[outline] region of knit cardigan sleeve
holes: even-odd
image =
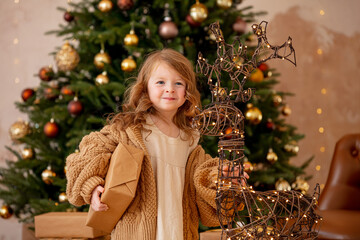
[[[91,133],[82,139],[79,145],[79,152],[69,155],[66,160],[66,169],[67,187],[66,192],[69,202],[75,206],[79,206],[90,203],[91,198],[91,194],[94,188],[99,185],[104,185],[104,179],[108,170],[109,162],[112,153],[115,149],[119,142],[120,136],[120,132],[116,128],[116,124],[106,126],[100,131]]]
[[[209,227],[214,226],[219,226],[219,221],[218,217],[216,213],[216,204],[215,200],[216,194],[216,186],[215,181],[217,180],[218,168],[219,163],[218,158],[212,158],[209,154],[205,154],[204,148],[199,147],[197,148],[198,154],[196,161],[197,161],[196,167],[194,173],[194,182],[196,194],[196,203],[199,211],[201,223]]]

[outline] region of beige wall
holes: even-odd
[[[21,114],[15,107],[14,102],[21,100],[21,92],[24,88],[31,87],[39,86],[39,79],[34,76],[40,68],[49,64],[54,64],[53,58],[48,54],[53,51],[55,46],[61,46],[62,40],[52,35],[45,37],[44,32],[57,28],[60,23],[64,23],[61,13],[55,9],[58,6],[67,6],[67,0],[19,0],[17,4],[14,0],[0,0],[0,71],[1,75],[0,98],[0,166],[5,166],[5,159],[12,159],[13,156],[4,148],[4,145],[10,146],[12,144],[8,132],[9,126],[19,118],[26,120],[26,116]],[[17,240],[22,239],[22,230],[21,226],[14,217],[7,220],[0,219],[0,240]],[[18,38],[18,43],[14,44],[14,38]],[[14,149],[21,149],[17,145]]]
[[[360,16],[357,12],[360,6],[360,2],[355,0],[349,1],[314,1],[310,0],[300,1],[275,0],[271,1],[252,0],[246,2],[252,2],[256,10],[268,10],[269,14],[264,19],[269,21],[268,34],[270,42],[279,44],[285,41],[289,35],[292,37],[297,59],[297,67],[295,68],[289,64],[280,60],[268,62],[281,73],[280,83],[275,89],[293,92],[295,96],[286,99],[292,109],[292,113],[288,118],[288,122],[298,127],[298,131],[306,135],[305,139],[300,142],[300,150],[298,156],[292,159],[293,163],[299,165],[311,156],[316,156],[307,170],[309,174],[313,175],[313,179],[309,182],[312,189],[316,183],[325,184],[334,148],[336,141],[345,134],[352,133],[360,133],[360,113],[359,109],[360,97],[360,83],[358,79],[360,72],[359,66],[360,60],[360,25]],[[319,132],[320,127],[324,127],[324,133]],[[321,114],[316,113],[318,108],[322,110]],[[320,15],[320,10],[324,11],[325,15]],[[326,90],[326,94],[322,94],[322,90]]]
[[[292,160],[294,164],[299,164],[314,154],[315,158],[307,173],[314,175],[314,179],[310,181],[312,188],[316,182],[321,184],[325,183],[335,143],[342,136],[347,133],[360,132],[360,113],[358,106],[360,102],[359,63],[360,42],[358,38],[360,34],[360,15],[356,12],[360,7],[360,2],[353,0],[340,1],[334,0],[299,0],[295,1],[281,0],[244,0],[244,5],[253,5],[255,10],[266,10],[269,14],[258,20],[269,20],[268,36],[271,43],[279,44],[285,41],[288,35],[292,37],[296,53],[298,66],[295,68],[291,65],[282,61],[273,61],[268,64],[276,68],[282,75],[277,89],[292,92],[297,96],[286,99],[292,110],[292,115],[288,117],[288,121],[299,128],[299,132],[306,134],[306,138],[300,142],[300,151],[298,156]],[[0,1],[0,68],[2,83],[0,90],[0,166],[4,166],[4,160],[13,158],[2,146],[11,144],[8,134],[8,130],[11,124],[19,118],[27,119],[15,109],[14,102],[20,100],[21,91],[27,87],[36,87],[39,83],[38,78],[33,76],[43,66],[54,63],[52,57],[47,54],[54,50],[54,46],[61,46],[62,40],[53,36],[44,36],[44,32],[52,29],[56,29],[59,23],[64,23],[61,13],[56,10],[56,6],[67,6],[66,0],[19,0],[19,4],[13,0]],[[0,239],[5,240],[21,239],[21,227],[14,218],[7,220],[0,219]],[[317,108],[322,108],[322,115],[317,114]],[[319,133],[319,127],[324,127],[324,133]],[[323,88],[327,90],[325,95],[320,92]],[[325,15],[319,15],[320,10],[324,10]],[[318,49],[322,49],[322,55],[317,54]],[[14,38],[18,38],[18,43],[14,44]],[[325,147],[325,151],[321,152],[320,147]],[[314,168],[319,165],[320,171]]]

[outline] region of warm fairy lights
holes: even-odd
[[[319,141],[318,141],[320,144],[319,151],[321,154],[325,153],[326,150],[324,142],[325,141],[324,139],[325,135],[324,133],[325,131],[324,126],[320,126],[324,124],[324,108],[323,108],[319,106],[316,110],[316,114],[320,117],[319,118],[317,122],[319,122],[318,129],[317,129],[319,136]],[[324,54],[324,52],[321,46],[320,46],[316,49],[316,53],[317,57],[322,57]],[[327,88],[324,87],[320,89],[320,93],[322,96],[327,95],[328,91],[327,92]],[[319,9],[319,12],[320,16],[324,16],[326,14],[325,13],[324,9]],[[321,170],[321,166],[322,165],[318,164],[315,167],[316,172]],[[325,184],[321,184],[320,187],[322,190]],[[325,99],[323,99],[323,104],[325,101]],[[321,138],[320,136],[321,134]]]
[[[267,45],[266,29],[267,21],[251,26],[258,39],[258,45],[250,59],[242,48],[242,44],[237,39],[231,44],[227,44],[224,39],[218,22],[211,24],[210,29],[217,40],[217,58],[212,65],[199,53],[196,70],[209,79],[208,83],[212,96],[212,102],[203,109],[199,109],[193,120],[193,127],[198,129],[202,135],[219,136],[218,148],[219,158],[218,176],[216,184],[217,191],[216,198],[217,213],[222,230],[222,239],[234,240],[239,239],[262,239],[267,240],[276,239],[281,236],[287,239],[295,235],[303,236],[307,239],[317,239],[318,225],[314,222],[321,218],[314,212],[320,189],[318,184],[312,197],[304,195],[297,191],[273,191],[257,192],[248,185],[242,171],[228,171],[244,165],[244,117],[241,111],[235,107],[234,102],[246,102],[250,100],[253,93],[252,89],[242,89],[252,69],[256,68],[259,64],[273,58],[284,59],[296,65],[295,51],[292,46],[292,41],[290,37],[282,46],[269,46],[273,53],[263,60],[257,60],[263,48],[263,44]],[[226,72],[233,82],[232,89],[221,88],[221,72]],[[240,66],[234,59],[239,56],[245,60]],[[298,220],[290,223],[286,221],[284,217]],[[245,182],[244,187],[238,184],[239,179]],[[216,79],[210,80],[216,74]],[[265,232],[263,226],[268,226]],[[278,51],[283,47],[285,51]],[[285,225],[292,226],[285,229]],[[247,69],[243,66],[252,66]]]

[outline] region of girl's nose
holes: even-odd
[[[174,93],[175,91],[171,89],[172,90],[167,89],[166,92],[167,93]]]

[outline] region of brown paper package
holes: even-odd
[[[35,236],[38,238],[94,238],[106,235],[108,233],[86,226],[85,224],[87,216],[87,212],[51,212],[35,216]]]
[[[109,168],[105,180],[104,192],[101,196],[101,202],[106,203],[109,208],[107,211],[95,211],[90,207],[87,220],[86,225],[105,232],[109,233],[113,230],[117,223],[132,201],[135,196],[142,163],[144,157],[144,153],[143,151],[132,146],[119,143],[111,157]]]

